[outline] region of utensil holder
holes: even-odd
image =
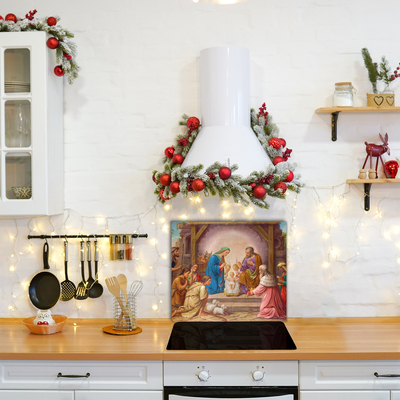
[[[137,328],[136,321],[136,303],[135,298],[132,294],[128,294],[126,302],[124,296],[118,297],[119,298],[114,297],[113,304],[114,327],[113,328],[114,330],[125,331],[132,331]]]

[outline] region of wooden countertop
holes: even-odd
[[[79,320],[69,319],[61,332],[53,335],[34,335],[23,325],[21,319],[0,319],[0,358],[4,360],[172,360],[323,360],[371,360],[400,359],[400,317],[382,317],[380,318],[338,318],[288,319],[285,323],[297,347],[297,350],[233,351],[169,351],[165,350],[173,324],[169,319],[138,320],[138,324],[143,330],[140,334],[129,336],[117,336],[104,333],[102,327],[112,324],[110,320],[91,319]]]

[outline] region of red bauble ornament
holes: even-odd
[[[253,188],[253,189],[257,186],[256,183],[252,182],[254,183],[250,183],[249,186]]]
[[[280,156],[276,156],[273,160],[273,164],[275,165],[283,161],[283,158]]]
[[[15,15],[11,13],[7,14],[5,17],[5,21],[11,21],[15,23],[17,22],[17,18],[16,15]]]
[[[57,19],[53,17],[49,17],[47,20],[47,23],[49,26],[53,26],[57,24]]]
[[[198,192],[202,191],[205,187],[205,183],[200,179],[195,179],[192,184],[192,189]]]
[[[167,158],[172,158],[175,150],[174,147],[175,146],[170,146],[165,149],[164,153]]]
[[[182,164],[184,160],[184,157],[180,154],[174,154],[172,159],[173,163],[178,164]]]
[[[268,144],[273,147],[277,150],[282,147],[282,144],[280,139],[274,137],[269,140]]]
[[[66,53],[63,53],[63,55],[66,59],[68,61],[72,59],[72,56]]]
[[[0,20],[4,20],[4,19],[0,14]]]
[[[286,184],[283,182],[279,182],[275,185],[274,190],[276,190],[281,189],[283,194],[286,192],[287,188]]]
[[[225,180],[230,178],[232,173],[230,168],[226,167],[221,167],[219,171],[219,177],[224,180]]]
[[[180,187],[179,189],[180,182],[178,181],[174,181],[173,183],[172,181],[169,187],[171,192],[174,193],[179,193],[180,191]]]
[[[262,186],[256,186],[255,188],[254,186],[253,193],[254,197],[261,199],[265,197],[266,193],[266,189]]]
[[[200,120],[196,117],[190,117],[187,121],[187,126],[191,131],[197,129],[200,125]]]
[[[158,182],[157,182],[155,174],[153,174],[152,179],[155,184],[158,184]]]
[[[166,201],[170,200],[170,199],[169,197],[165,197],[163,196],[164,190],[165,189],[161,189],[159,194],[161,199],[165,200]]]
[[[399,169],[399,165],[397,161],[391,160],[386,162],[385,162],[384,166],[385,170],[385,173],[388,178],[395,178],[397,174]]]
[[[64,72],[61,66],[62,65],[59,65],[54,68],[54,72],[56,76],[60,77],[64,75]]]
[[[285,147],[286,145],[286,140],[282,138],[279,139],[281,142],[282,147]]]
[[[161,175],[160,179],[160,183],[165,186],[168,186],[171,182],[171,176],[168,174],[164,174],[162,175]]]
[[[285,182],[290,182],[294,179],[294,175],[292,171],[289,171],[289,173],[286,179],[285,178]]]
[[[59,41],[54,37],[52,37],[48,39],[46,43],[47,43],[47,46],[51,49],[56,49],[58,47],[59,43]]]

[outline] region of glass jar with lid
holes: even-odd
[[[353,87],[351,82],[337,82],[339,83],[335,83],[335,89],[333,97],[333,106],[338,107],[352,107],[353,105],[353,93],[356,89]]]

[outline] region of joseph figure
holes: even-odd
[[[247,247],[245,250],[245,257],[242,263],[238,262],[239,267],[241,273],[239,279],[241,293],[245,294],[258,286],[260,282],[259,273],[259,267],[262,263],[261,256],[255,252],[253,247]]]

